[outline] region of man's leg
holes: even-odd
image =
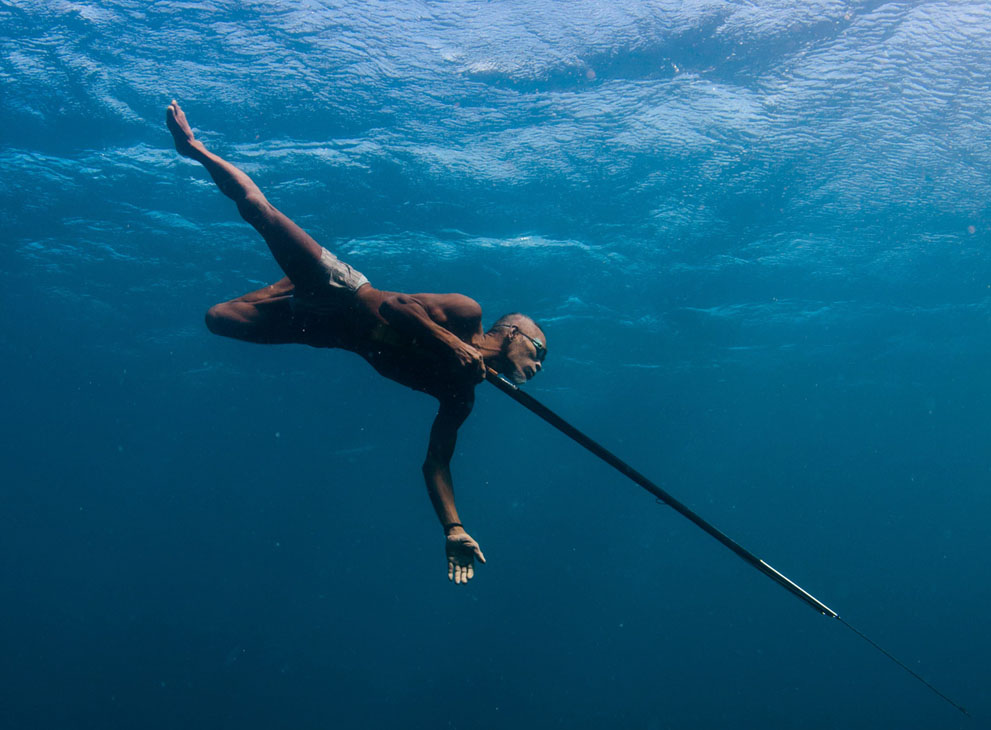
[[[291,301],[294,289],[292,283],[287,277],[276,283],[229,301],[214,305],[206,313],[206,324],[209,330],[215,334],[261,344],[283,344],[300,342],[301,329],[295,317]]]
[[[262,235],[276,261],[288,278],[303,292],[319,285],[322,269],[319,265],[322,251],[321,246],[296,224],[270,204],[250,177],[232,164],[207,150],[205,146],[195,138],[183,112],[175,100],[167,108],[166,121],[179,153],[202,164],[224,194],[235,202],[242,217]]]

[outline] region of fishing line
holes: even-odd
[[[837,620],[916,679],[935,694],[966,716],[971,717],[966,709],[936,688],[908,666],[852,625],[823,603],[771,566],[715,527],[653,482],[531,396],[489,368],[485,378],[503,392],[655,496],[659,502],[672,508],[688,519],[752,566],[773,580],[821,614]]]

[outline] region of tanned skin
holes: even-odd
[[[530,319],[516,314],[508,323],[483,332],[481,306],[463,294],[406,294],[376,289],[367,283],[357,290],[351,310],[333,317],[301,314],[293,306],[293,295],[317,289],[324,269],[320,266],[321,246],[289,218],[272,206],[247,174],[209,150],[195,136],[182,110],[174,100],[168,107],[165,119],[179,153],[203,165],[224,194],[236,203],[240,215],[260,233],[286,277],[276,283],[212,307],[206,315],[207,326],[214,333],[256,343],[269,344],[295,343],[350,350],[364,358],[384,377],[435,397],[440,405],[430,433],[423,473],[432,505],[445,530],[448,578],[459,585],[474,577],[474,559],[486,562],[478,543],[463,529],[455,504],[450,464],[459,428],[473,409],[475,386],[485,378],[486,367],[507,375],[515,382],[524,382],[540,371],[542,358],[531,338],[546,342],[544,334]]]

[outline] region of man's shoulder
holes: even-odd
[[[458,293],[419,293],[413,295],[424,307],[441,314],[446,318],[469,319],[480,319],[482,314],[481,306],[477,301],[466,295]]]
[[[438,418],[455,422],[460,425],[472,411],[475,399],[475,382],[466,381],[456,382],[449,381],[431,393],[439,402]]]

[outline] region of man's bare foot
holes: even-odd
[[[166,119],[167,126],[173,137],[176,149],[181,155],[193,158],[203,145],[196,140],[184,113],[177,102],[173,100],[167,108]]]

